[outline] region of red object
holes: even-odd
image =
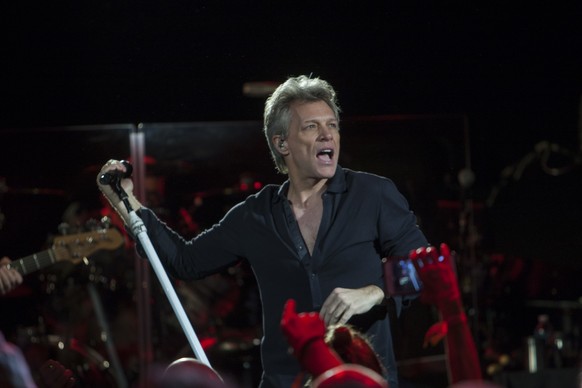
[[[328,346],[324,341],[324,335],[326,330],[324,322],[316,312],[296,314],[296,302],[290,298],[285,305],[281,322],[281,327],[296,357],[303,369],[308,371],[314,378],[332,368],[342,364],[342,362],[338,355],[332,350]]]
[[[460,294],[455,273],[451,264],[450,257],[450,250],[446,244],[441,244],[441,254],[435,247],[420,248],[410,253],[410,257],[413,261],[415,267],[423,283],[424,288],[420,298],[423,302],[439,306],[443,303],[460,299]]]
[[[314,380],[310,387],[315,388],[326,388],[349,387],[361,387],[384,388],[388,388],[388,383],[382,376],[370,369],[357,364],[343,364],[327,371]]]
[[[435,247],[420,248],[410,253],[410,257],[423,284],[423,290],[421,296],[422,301],[435,305],[441,314],[442,320],[441,324],[433,325],[425,337],[426,341],[436,343],[439,335],[444,335],[446,340],[445,347],[450,375],[451,383],[469,380],[482,380],[482,374],[474,340],[467,324],[467,320],[462,303],[455,273],[450,261],[450,248],[445,244],[441,244],[439,253]]]
[[[159,387],[178,386],[186,386],[210,388],[220,388],[225,387],[222,377],[212,368],[194,358],[184,357],[172,362],[166,369],[158,385]]]

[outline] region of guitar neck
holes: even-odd
[[[49,266],[56,262],[54,255],[53,249],[49,249],[12,261],[9,265],[9,267],[16,270],[22,274],[22,275],[26,275]]]

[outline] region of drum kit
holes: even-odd
[[[22,258],[12,258],[11,267],[26,275],[24,284],[0,299],[4,317],[12,316],[10,323],[0,319],[0,328],[9,340],[20,347],[35,379],[42,364],[49,359],[58,361],[73,372],[81,386],[109,386],[126,387],[140,381],[136,326],[139,319],[135,304],[134,248],[129,245],[123,230],[112,225],[112,220],[104,217],[97,221],[102,209],[88,212],[77,202],[68,206],[62,218],[67,221],[58,225],[59,235],[50,236],[44,250]],[[242,379],[256,385],[256,377],[249,375],[255,364],[260,364],[258,355],[260,311],[253,310],[243,299],[258,298],[254,291],[254,281],[249,269],[239,266],[197,282],[176,282],[175,287],[190,320],[200,336],[213,363],[232,369]],[[153,357],[167,363],[182,357],[191,356],[183,336],[175,335],[180,329],[163,296],[154,285],[152,296],[154,305],[152,317],[154,331],[155,353]],[[4,185],[0,194],[63,196],[61,192],[38,189],[14,191]],[[19,320],[21,310],[27,310],[32,319]],[[4,238],[1,224],[0,239]]]

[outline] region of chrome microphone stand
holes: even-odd
[[[121,179],[116,179],[111,186],[122,201],[129,215],[130,221],[129,227],[132,233],[138,240],[141,244],[150,262],[173,309],[191,347],[197,359],[204,364],[211,368],[209,361],[192,326],[169,278],[148,236],[146,227],[129,202],[127,194],[120,184]]]

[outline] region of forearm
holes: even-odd
[[[321,374],[334,367],[341,365],[343,363],[337,354],[332,350],[329,347],[321,337],[310,342],[303,350],[299,358],[300,363],[303,369],[310,373],[315,378]]]
[[[125,225],[129,227],[131,226],[131,223],[128,210],[126,204],[121,200],[112,201],[108,198],[109,201],[114,210],[117,212],[122,219]],[[129,193],[127,199],[128,202],[132,210],[137,211],[143,207],[142,203],[132,194],[134,193]]]
[[[451,378],[451,383],[454,383],[466,380],[478,380],[482,378],[482,374],[479,360],[474,340],[467,322],[467,318],[460,300],[453,300],[439,305],[443,321],[447,322],[448,331],[446,337],[446,343],[448,358],[448,362]]]
[[[155,213],[146,207],[142,207],[138,214],[144,222],[149,238],[165,268],[174,277],[184,280],[191,280],[200,279],[216,272],[220,269],[233,265],[238,261],[238,257],[233,249],[228,248],[239,245],[233,238],[226,235],[223,229],[211,228],[190,241],[185,239],[157,217]],[[145,258],[143,249],[138,244],[138,253]]]

